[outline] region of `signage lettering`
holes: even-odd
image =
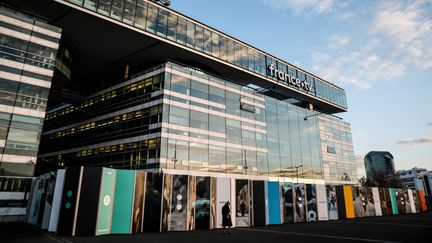
[[[301,88],[307,92],[308,92],[312,90],[312,84],[309,83],[305,80],[300,80],[297,78],[293,76],[291,76],[283,71],[279,70],[275,67],[275,64],[272,64],[268,66],[268,70],[270,71],[270,75],[277,78],[280,81],[289,85]]]

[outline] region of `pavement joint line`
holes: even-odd
[[[333,235],[317,234],[304,233],[296,232],[279,231],[271,230],[250,229],[244,228],[235,228],[238,230],[254,231],[261,232],[273,233],[284,234],[296,235],[303,236],[318,237],[325,238],[340,239],[344,240],[361,241],[367,242],[388,243],[399,243],[395,241],[380,240],[378,239],[373,239],[361,238],[353,237],[337,236]]]
[[[393,223],[377,222],[351,222],[349,223],[366,224],[374,224],[387,225],[391,225],[406,226],[413,227],[428,228],[432,228],[432,226],[428,225],[423,225],[411,224],[397,223]]]
[[[74,242],[57,236],[52,236],[54,235],[41,231],[40,229],[36,229],[25,224],[27,228],[34,232],[35,232],[47,238],[55,241],[59,243],[72,243]]]
[[[40,233],[45,237],[55,241],[59,243],[73,243],[73,241],[68,240],[58,237],[56,237],[48,233]]]

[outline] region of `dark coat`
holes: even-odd
[[[232,225],[230,210],[229,206],[226,203],[222,208],[222,226],[225,227],[231,227]]]

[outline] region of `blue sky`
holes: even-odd
[[[172,8],[274,55],[339,85],[346,90],[348,103],[348,113],[338,114],[351,123],[355,153],[361,156],[372,150],[389,150],[395,158],[396,169],[407,169],[417,166],[432,170],[432,0],[414,1],[372,1],[360,0],[354,1],[320,0],[172,0]]]

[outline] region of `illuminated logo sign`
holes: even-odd
[[[279,70],[275,67],[275,64],[270,64],[272,65],[267,66],[271,76],[276,78],[280,81],[289,85],[297,87],[302,89],[308,92],[312,90],[312,84],[310,84],[305,80],[301,80],[293,76],[291,76],[283,71]]]

